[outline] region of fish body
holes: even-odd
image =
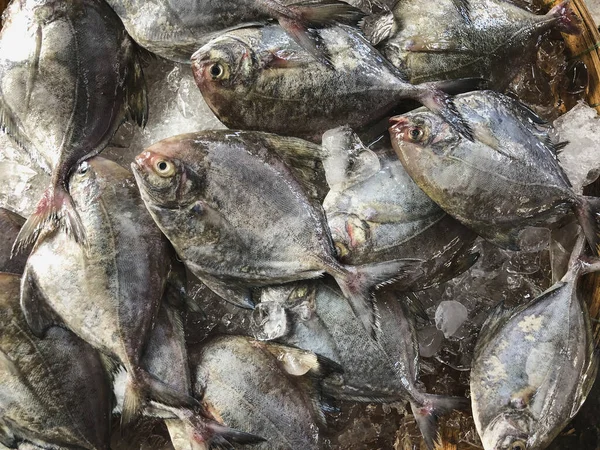
[[[2,240],[0,247],[0,272],[4,272],[20,274],[23,272],[27,258],[26,254],[19,255],[11,259],[11,248],[25,220],[23,217],[5,208],[0,208],[0,236]]]
[[[401,164],[388,141],[367,149],[349,127],[341,127],[324,133],[322,145],[325,153],[324,166],[330,190],[323,204],[332,236],[340,261],[346,264],[365,264],[401,258],[421,259],[423,263],[419,278],[411,280],[408,284],[394,283],[395,289],[415,290],[450,278],[465,270],[475,261],[476,257],[470,250],[477,235],[449,216],[416,185]]]
[[[265,438],[266,442],[251,447],[260,450],[274,450],[319,449],[319,432],[317,416],[318,401],[310,381],[302,376],[291,374],[291,367],[286,365],[285,360],[278,360],[277,354],[286,356],[285,350],[280,350],[279,345],[272,349],[270,343],[265,343],[241,336],[224,336],[190,348],[190,363],[195,394],[202,397],[211,412],[230,427],[244,429]]]
[[[130,118],[141,125],[145,123],[147,114],[145,85],[141,68],[133,44],[115,13],[103,2],[92,0],[43,1],[27,0],[12,3],[5,13],[0,39],[0,127],[46,171],[52,174],[50,187],[44,193],[35,210],[22,229],[15,247],[16,251],[35,243],[39,236],[51,233],[57,227],[67,231],[80,243],[85,237],[82,225],[68,193],[68,182],[71,172],[78,163],[102,151],[123,121]]]
[[[339,364],[342,369],[341,373],[334,373],[324,379],[322,385],[323,392],[334,398],[351,401],[392,403],[397,402],[410,402],[412,410],[428,446],[432,448],[436,433],[435,417],[465,405],[466,399],[427,394],[419,388],[417,379],[419,369],[418,346],[413,319],[406,305],[400,301],[387,289],[378,291],[376,298],[380,320],[381,333],[376,342],[364,329],[346,302],[341,301],[344,296],[334,284],[319,280],[286,286],[267,288],[263,290],[262,300],[253,314],[253,319],[266,323],[271,319],[270,312],[277,310],[271,305],[278,304],[285,310],[289,325],[276,341],[314,352]]]
[[[576,261],[564,278],[535,299],[511,311],[499,308],[491,314],[481,331],[475,351],[470,381],[473,416],[485,450],[516,449],[545,449],[578,411],[592,387],[597,371],[597,360],[594,353],[594,343],[587,309],[577,290],[577,285],[586,268],[584,262]]]
[[[415,110],[405,115],[392,118],[390,132],[394,148],[407,171],[424,192],[448,213],[489,241],[505,249],[518,250],[520,245],[519,236],[529,227],[553,227],[562,222],[572,209],[577,216],[593,249],[598,248],[597,225],[594,212],[598,207],[596,199],[576,195],[556,156],[559,145],[553,144],[549,138],[549,126],[518,101],[491,91],[482,91],[455,97],[456,106],[469,121],[473,129],[474,142],[463,139],[441,120],[424,109]]]
[[[180,135],[159,142],[138,155],[132,166],[142,196],[151,215],[168,238],[188,268],[221,297],[242,307],[253,307],[250,288],[318,277],[327,272],[335,277],[367,329],[376,328],[374,313],[368,298],[369,288],[393,277],[404,270],[409,270],[410,261],[394,261],[366,266],[343,266],[335,258],[335,251],[320,200],[311,194],[314,175],[309,170],[292,169],[281,155],[286,152],[296,158],[296,167],[302,163],[306,169],[314,164],[314,153],[307,152],[306,148],[319,151],[319,147],[298,139],[281,137],[265,133],[219,130]],[[304,161],[299,157],[306,153]]]
[[[468,20],[456,10],[455,1],[442,0],[431,3],[415,0],[398,2],[392,13],[384,14],[377,25],[372,25],[365,31],[377,41],[384,40],[378,47],[382,53],[391,63],[405,71],[409,80],[414,83],[470,77],[481,77],[489,80],[495,89],[504,89],[512,79],[523,64],[534,59],[539,36],[553,28],[571,34],[578,33],[577,20],[566,1],[544,15],[537,15],[508,2],[500,0],[469,0]],[[390,34],[389,39],[383,40],[386,34]]]
[[[31,333],[19,304],[20,276],[2,273],[0,279],[0,442],[10,448],[25,448],[32,444],[34,448],[78,448],[92,450],[109,450],[112,397],[109,381],[97,352],[89,345],[64,328],[52,327],[44,339],[39,339]]]
[[[122,20],[129,34],[144,48],[162,57],[189,64],[191,55],[200,47],[215,37],[228,31],[258,24],[265,24],[270,20],[275,19],[290,32],[291,36],[304,46],[318,58],[327,57],[319,53],[316,47],[319,41],[306,27],[323,26],[335,21],[356,22],[362,17],[360,11],[341,1],[295,2],[272,0],[109,0],[108,2]]]
[[[80,164],[70,179],[71,191],[88,237],[88,247],[76,242],[63,232],[54,233],[34,250],[28,260],[22,283],[21,303],[31,329],[41,335],[51,324],[60,324],[70,329],[100,351],[122,363],[128,372],[129,382],[125,400],[125,423],[139,412],[145,399],[159,395],[139,363],[166,287],[170,264],[168,243],[148,214],[140,197],[131,174],[114,162],[98,157]]]
[[[265,131],[319,141],[325,131],[344,124],[357,128],[381,119],[402,100],[410,98],[418,101],[439,113],[464,134],[468,135],[468,128],[454,111],[448,96],[430,85],[415,86],[407,82],[399,71],[382,57],[356,29],[341,25],[333,26],[319,31],[321,38],[331,57],[333,70],[319,63],[293,41],[285,31],[277,25],[254,27],[231,31],[216,38],[198,50],[192,58],[192,67],[196,82],[211,110],[228,128]]]

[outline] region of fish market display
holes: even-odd
[[[321,40],[315,28],[324,27],[336,22],[356,23],[362,16],[361,12],[344,2],[336,0],[319,0],[315,2],[282,2],[278,0],[141,0],[109,0],[107,1],[123,21],[128,32],[144,48],[165,58],[188,63],[191,56],[197,49],[215,37],[232,30],[265,23],[270,19],[276,19],[291,37],[317,60],[325,64],[329,64],[328,55],[321,46]]]
[[[416,290],[450,279],[466,269],[476,261],[476,255],[470,249],[477,235],[458,223],[437,206],[411,179],[394,153],[389,143],[377,146],[377,153],[365,147],[358,137],[346,126],[326,132],[323,137],[323,149],[327,156],[323,161],[328,183],[331,188],[323,204],[339,260],[347,264],[365,264],[396,259],[400,257],[420,259],[425,261],[417,277],[394,285],[395,289]]]
[[[307,373],[319,370],[319,364],[314,354],[275,344],[265,343],[241,336],[221,337],[190,349],[190,363],[193,375],[194,392],[202,396],[210,411],[230,427],[245,429],[268,440],[264,443],[251,447],[263,450],[293,450],[300,449],[315,450],[321,448],[318,444],[318,424],[322,420],[318,395]]]
[[[577,412],[586,398],[596,378],[598,363],[587,309],[577,289],[582,274],[600,270],[600,265],[575,259],[566,275],[543,294],[511,311],[500,306],[491,314],[480,333],[471,374],[471,390],[474,419],[485,450],[507,449],[518,450],[546,448]],[[583,243],[581,239],[574,253],[577,257]]]
[[[451,0],[441,0],[433,2],[419,0],[399,1],[391,12],[382,14],[378,20],[371,16],[365,31],[375,45],[382,41],[378,48],[391,63],[405,72],[409,80],[413,83],[470,77],[482,77],[491,81],[491,86],[503,89],[508,85],[523,63],[530,61],[535,57],[539,36],[552,28],[571,34],[579,33],[579,20],[570,8],[568,0],[559,4],[545,15],[536,15],[505,0],[468,0],[468,19],[459,13]]]
[[[345,124],[357,128],[379,120],[402,100],[414,99],[442,116],[463,135],[469,136],[468,127],[454,108],[449,97],[432,85],[413,85],[407,82],[399,71],[382,57],[357,30],[346,26],[336,26],[321,30],[320,35],[331,56],[333,70],[314,60],[310,54],[297,45],[281,27],[274,25],[240,29],[219,36],[197,51],[192,58],[192,67],[196,81],[207,103],[218,118],[229,128],[265,131],[319,141],[325,131]],[[473,85],[469,80],[467,90]]]
[[[355,312],[367,329],[375,327],[376,318],[368,297],[369,288],[406,272],[417,270],[412,261],[399,260],[364,266],[343,266],[335,258],[335,252],[321,205],[302,185],[309,181],[298,171],[291,171],[277,154],[277,148],[305,147],[312,145],[300,140],[253,132],[212,131],[178,136],[159,142],[138,156],[132,166],[145,203],[153,218],[168,238],[189,269],[211,289],[226,300],[244,307],[252,307],[251,288],[318,277],[327,272],[335,277]]]
[[[13,1],[5,13],[0,39],[0,127],[52,176],[51,185],[44,193],[36,208],[21,230],[14,249],[19,250],[34,244],[40,235],[45,236],[57,228],[65,230],[79,242],[84,242],[85,231],[68,191],[69,174],[79,162],[102,151],[122,122],[129,118],[141,125],[146,121],[147,109],[145,87],[141,68],[136,56],[134,46],[118,18],[104,2],[96,0],[40,1]]]
[[[9,0],[0,35],[0,449],[23,450],[417,450],[599,450],[600,383],[596,383],[600,309],[600,221],[600,166],[598,29],[580,0],[69,0]]]
[[[598,252],[599,237],[597,220],[598,200],[576,194],[558,161],[557,152],[561,147],[550,140],[548,127],[539,117],[515,100],[491,91],[483,91],[460,95],[455,100],[458,110],[468,119],[473,131],[474,141],[464,139],[438,117],[423,109],[416,110],[405,115],[392,118],[390,131],[394,148],[407,171],[419,186],[448,213],[489,241],[507,249],[516,250],[520,248],[519,238],[530,227],[552,227],[560,223],[571,210],[575,212],[592,248]]]
[[[0,272],[4,272],[20,274],[24,271],[27,255],[19,255],[11,259],[11,252],[12,246],[25,220],[24,218],[14,213],[7,209],[0,207],[0,237],[2,241],[0,248]]]
[[[92,347],[65,329],[53,327],[43,340],[35,337],[29,329],[19,305],[19,291],[20,279],[19,275],[0,273],[0,442],[10,448],[22,449],[33,443],[33,448],[79,448],[89,450],[108,450],[110,439],[110,416],[112,396],[107,376],[97,353]]]

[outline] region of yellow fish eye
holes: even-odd
[[[175,174],[175,167],[172,162],[160,159],[155,162],[154,166],[156,171],[159,176],[164,177],[169,177]]]
[[[510,447],[510,450],[526,450],[526,443],[520,440],[512,443]]]
[[[223,80],[229,78],[229,73],[227,64],[220,62],[213,62],[208,68],[208,73],[212,80]]]

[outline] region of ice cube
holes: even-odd
[[[465,306],[463,306],[460,302],[454,301],[444,301],[439,304],[435,314],[435,321],[437,329],[442,331],[442,332],[446,338],[453,336],[466,320],[468,316],[468,312]]]
[[[418,331],[418,336],[419,350],[420,356],[427,358],[434,356],[439,350],[442,344],[444,336],[442,332],[434,326],[428,326]]]
[[[39,174],[30,168],[8,160],[0,161],[0,206],[4,207],[24,217],[28,217],[32,213],[36,206],[44,191],[50,183],[50,178],[45,174]]]
[[[566,141],[570,142],[559,155],[560,162],[577,192],[582,192],[583,187],[595,181],[600,173],[600,132],[600,120],[595,109],[591,108],[584,103],[580,103],[553,123],[561,142]]]

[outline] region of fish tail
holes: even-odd
[[[555,27],[560,31],[567,34],[572,34],[576,35],[581,33],[581,18],[575,13],[570,4],[571,0],[565,0],[551,9],[546,15],[554,19]]]
[[[430,110],[440,116],[456,130],[460,135],[473,142],[473,132],[471,128],[463,117],[459,112],[451,97],[438,89],[434,89],[430,86],[418,85],[419,89],[419,93],[417,96],[417,100]]]
[[[379,285],[396,281],[398,277],[408,275],[412,272],[418,271],[421,267],[421,262],[414,260],[394,260],[380,263],[357,266],[343,266],[343,270],[333,274],[344,295],[348,300],[355,315],[361,322],[366,330],[376,339],[380,330],[378,309],[375,300],[370,294],[371,288]]]
[[[85,244],[86,240],[86,236],[85,229],[79,215],[76,210],[72,199],[70,195],[62,185],[49,187],[44,193],[35,210],[27,220],[21,229],[16,239],[12,249],[12,255],[14,256],[31,248],[45,236],[57,229],[63,229],[66,233],[74,238],[76,242]]]
[[[142,390],[138,386],[134,379],[130,377],[125,389],[121,419],[121,425],[124,426],[133,422],[141,412],[144,402]]]
[[[454,410],[459,410],[466,409],[470,402],[465,398],[435,395],[429,394],[424,394],[422,403],[411,402],[411,409],[428,449],[433,450],[440,437],[437,427],[438,418]]]
[[[356,24],[365,15],[362,11],[342,1],[336,0],[322,1],[318,3],[310,2],[300,2],[289,5],[283,5],[277,0],[259,0],[263,5],[273,16],[277,18],[281,27],[302,47],[318,60],[331,69],[333,69],[331,58],[319,34],[314,28],[320,28],[337,23]]]
[[[217,447],[234,448],[231,443],[235,443],[241,445],[248,445],[257,444],[261,442],[266,442],[265,438],[246,432],[234,429],[214,421],[209,421],[206,426],[212,435],[210,439],[211,447]]]
[[[588,243],[595,255],[600,255],[600,198],[594,197],[580,196],[574,207],[576,215]]]

